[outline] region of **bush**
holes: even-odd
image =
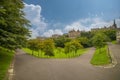
[[[46,39],[44,42],[44,46],[43,50],[45,53],[45,55],[52,56],[54,56],[54,47],[55,49],[54,43],[52,39]]]

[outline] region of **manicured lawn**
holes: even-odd
[[[102,50],[98,49],[97,48],[91,60],[91,64],[96,65],[105,65],[111,63],[111,59],[109,55],[107,50],[107,46],[104,47],[100,49]]]
[[[0,80],[3,80],[6,75],[8,69],[12,60],[14,55],[13,52],[7,52],[7,50],[3,48],[0,47]]]
[[[78,53],[73,53],[73,52],[66,54],[64,53],[64,49],[62,47],[61,50],[57,49],[54,50],[54,56],[47,56],[43,54],[45,53],[41,51],[40,50],[38,55],[38,51],[37,53],[35,50],[33,55],[40,58],[71,58],[79,56],[83,54],[90,49],[81,49],[76,52]],[[31,50],[27,48],[23,48],[24,51],[29,54],[32,55],[32,51]]]

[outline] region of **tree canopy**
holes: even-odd
[[[79,51],[80,48],[84,48],[83,47],[79,42],[78,40],[73,40],[71,41],[66,43],[65,46],[65,53],[73,52],[73,50],[76,54],[78,49]]]
[[[109,39],[110,38],[103,33],[100,33],[100,32],[96,34],[92,39],[93,45],[98,48],[100,48],[104,46],[105,46],[106,43]]]
[[[0,3],[0,46],[10,49],[15,49],[19,47],[24,46],[26,41],[27,37],[30,36],[29,28],[30,24],[29,26],[29,22],[25,17],[25,15],[22,9],[24,8],[24,4],[22,0],[1,0]]]

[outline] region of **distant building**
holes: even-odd
[[[46,38],[48,37],[43,37],[39,36],[39,37],[36,38],[42,40],[48,39]]]
[[[51,38],[57,38],[61,36],[62,35],[56,34],[55,34],[51,36],[53,37]]]
[[[114,19],[113,25],[112,25],[108,27],[104,26],[103,28],[95,28],[91,29],[91,31],[95,31],[104,30],[114,29],[117,30],[118,28],[117,29],[117,24],[116,24]]]
[[[80,36],[80,31],[79,30],[75,31],[74,29],[70,31],[69,30],[68,37],[71,38],[75,38],[79,36]]]
[[[118,28],[116,22],[115,24],[115,20],[114,19],[113,25],[109,26],[110,27],[97,28],[91,29],[91,31],[95,31],[104,30],[109,30],[113,29],[117,31],[116,34],[116,39],[119,44],[120,42],[120,28]]]

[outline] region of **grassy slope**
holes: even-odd
[[[94,54],[91,60],[91,64],[93,64],[93,65],[105,65],[105,64],[109,64],[111,62],[111,59],[107,51],[107,46],[104,47],[103,48],[101,48],[101,52],[100,52],[100,49],[96,49],[95,53]],[[100,53],[99,52],[100,52]]]
[[[56,49],[53,51],[55,52],[55,56],[52,56],[52,57],[44,55],[44,52],[40,52],[39,56],[38,56],[38,52],[34,51],[34,56],[38,57],[43,58],[70,58],[79,56],[85,53],[88,49],[83,49],[77,50],[79,51],[75,54],[71,52],[72,53],[66,54],[64,53],[64,49],[60,49],[62,50],[60,51]],[[26,48],[23,49],[26,53],[31,54],[32,54],[32,51],[30,49]]]
[[[14,55],[13,52],[8,52],[3,48],[0,47],[0,80],[3,80],[5,76],[10,64],[12,60]]]

